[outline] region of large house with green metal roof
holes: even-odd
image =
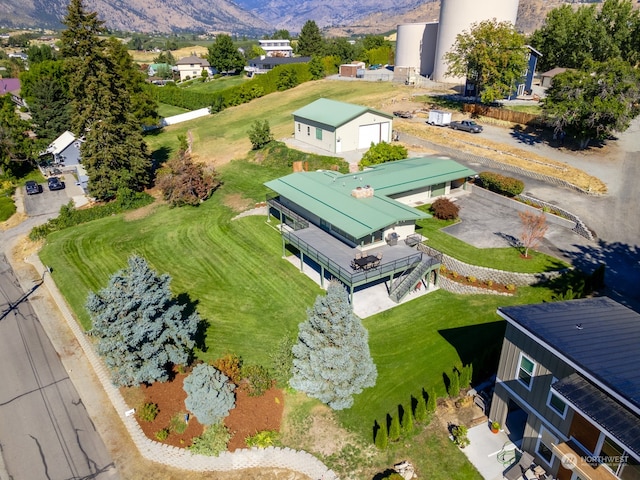
[[[387,142],[391,141],[393,115],[363,106],[327,99],[321,98],[293,112],[294,122],[294,139],[332,153],[338,153],[367,148],[382,141]]]
[[[333,171],[297,172],[265,183],[276,194],[268,198],[269,211],[281,221],[283,240],[283,252],[289,244],[300,252],[301,269],[306,257],[320,267],[322,278],[337,278],[351,289],[375,281],[388,278],[390,296],[398,301],[417,283],[431,278],[435,282],[440,261],[415,248],[422,240],[415,230],[416,221],[430,215],[414,207],[432,202],[436,197],[449,194],[464,187],[467,178],[476,173],[447,158],[413,158],[377,165],[357,173],[343,174]],[[362,273],[353,262],[358,256],[380,257],[375,266]],[[403,289],[391,288],[408,278]]]

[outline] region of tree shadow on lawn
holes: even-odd
[[[496,372],[506,326],[504,321],[494,322],[439,330],[438,333],[450,344],[456,349],[462,365],[473,365],[473,375],[472,384],[482,381]],[[448,374],[443,372],[443,381]]]
[[[197,311],[198,300],[192,300],[189,294],[185,292],[178,294],[175,300],[179,305],[184,306],[183,317],[187,318],[195,312]],[[210,323],[208,320],[201,318],[195,335],[195,347],[202,352],[206,352],[208,348],[206,344],[206,333]]]

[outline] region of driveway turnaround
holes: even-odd
[[[14,480],[91,478],[95,479],[112,480],[119,478],[114,465],[78,394],[49,339],[44,331],[29,302],[31,296],[39,295],[40,282],[35,282],[27,292],[23,292],[4,255],[0,255],[0,364],[4,366],[0,370],[0,449],[4,462],[4,473],[0,461],[0,477]]]

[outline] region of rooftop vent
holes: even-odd
[[[582,330],[583,328],[582,324],[580,323],[575,325],[578,330]]]

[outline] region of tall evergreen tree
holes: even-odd
[[[420,392],[418,395],[417,401],[415,409],[415,420],[419,423],[423,423],[427,419],[428,415],[426,403],[423,392]]]
[[[296,51],[298,55],[303,56],[315,56],[313,55],[323,56],[325,49],[325,42],[316,23],[312,20],[308,20],[303,26],[298,37]]]
[[[128,268],[116,272],[111,278],[107,287],[97,293],[90,292],[86,305],[94,326],[89,333],[97,338],[97,351],[111,370],[113,383],[118,386],[130,386],[158,381],[166,381],[169,377],[168,367],[174,364],[186,364],[189,359],[195,344],[194,340],[200,320],[196,312],[186,315],[185,306],[177,303],[173,298],[169,287],[171,278],[166,274],[158,275],[143,258],[134,255],[128,259]]]
[[[375,437],[375,444],[377,448],[381,450],[385,450],[388,446],[388,434],[387,429],[386,418],[380,425]]]
[[[292,349],[294,357],[291,383],[292,387],[320,400],[336,410],[348,408],[353,405],[353,395],[361,392],[364,388],[374,386],[377,376],[377,371],[369,352],[368,335],[359,318],[354,315],[345,289],[339,282],[332,282],[329,286],[326,296],[318,296],[313,307],[307,310],[307,320],[299,325],[298,342]]]
[[[71,0],[66,17],[63,22],[68,28],[63,32],[61,50],[64,58],[69,80],[69,95],[71,100],[72,130],[77,136],[86,136],[81,148],[82,161],[89,177],[89,193],[99,200],[112,200],[120,189],[138,191],[149,183],[151,165],[143,138],[140,122],[133,114],[133,109],[145,102],[136,102],[135,98],[143,99],[141,94],[136,97],[135,77],[131,72],[132,68],[121,48],[115,46],[113,41],[105,42],[98,37],[105,30],[96,14],[87,12],[81,0]]]
[[[26,162],[34,160],[35,156],[35,147],[34,142],[25,134],[30,127],[29,123],[21,119],[16,111],[15,105],[12,100],[10,94],[0,95],[0,174],[14,174],[19,171],[21,166]]]
[[[394,442],[399,440],[401,433],[401,427],[400,425],[399,414],[392,415],[391,422],[389,428],[388,437],[390,441]]]

